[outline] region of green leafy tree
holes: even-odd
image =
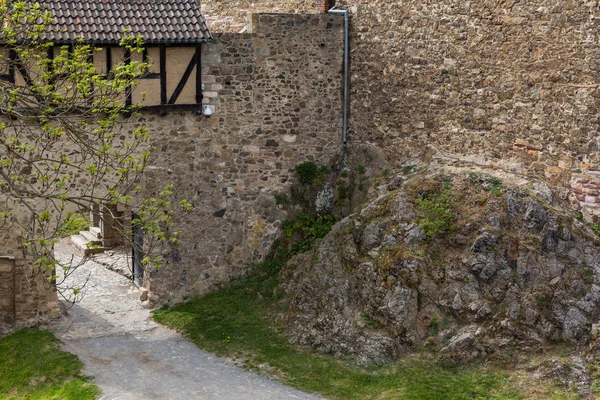
[[[176,243],[179,233],[173,229],[178,206],[183,212],[191,210],[191,205],[184,201],[175,205],[173,187],[168,186],[154,198],[140,198],[140,180],[151,156],[148,130],[143,125],[132,129],[127,120],[136,115],[138,107],[125,104],[124,99],[135,87],[149,65],[135,57],[115,63],[111,70],[101,74],[94,67],[91,56],[98,50],[80,40],[69,46],[57,47],[46,38],[47,27],[52,21],[52,15],[35,3],[22,1],[0,1],[0,72],[17,71],[23,78],[24,84],[0,78],[0,208],[0,217],[5,229],[13,229],[22,239],[22,247],[37,273],[43,274],[49,285],[56,285],[58,269],[62,270],[61,279],[65,279],[77,267],[71,263],[63,265],[53,257],[53,247],[59,236],[57,232],[67,213],[75,210],[86,212],[92,204],[124,204],[136,209],[139,216],[134,222],[143,225],[148,256],[144,261],[148,268],[161,266],[163,250]],[[143,39],[130,35],[122,38],[120,45],[131,55],[142,53]],[[130,231],[124,228],[121,232],[126,239],[130,237]],[[71,296],[78,293],[81,288],[70,288]]]

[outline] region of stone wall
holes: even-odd
[[[590,185],[598,166],[598,125],[597,109],[600,104],[598,28],[600,9],[595,2],[578,2],[555,0],[500,1],[418,0],[389,1],[343,0],[337,6],[351,11],[351,143],[369,142],[387,150],[391,162],[402,162],[420,156],[429,147],[462,161],[507,169],[530,176],[545,177],[563,197],[584,208],[587,218],[596,213],[597,193]],[[318,5],[298,0],[282,3],[260,2],[246,5],[247,12],[257,11],[318,12]],[[242,4],[234,11],[214,0],[202,2],[208,19],[237,22],[227,26],[243,26]]]
[[[184,295],[203,293],[246,273],[251,262],[263,259],[270,249],[272,242],[280,233],[279,224],[286,215],[275,205],[274,194],[285,190],[293,178],[295,165],[310,160],[326,163],[341,148],[341,69],[343,57],[343,32],[341,19],[326,15],[284,15],[262,14],[253,16],[253,33],[214,33],[216,42],[203,46],[203,65],[204,101],[213,108],[214,114],[210,119],[188,112],[172,112],[163,117],[145,112],[134,125],[145,123],[151,132],[156,149],[155,157],[146,175],[146,193],[157,193],[166,182],[174,183],[180,197],[188,199],[195,207],[195,211],[179,224],[185,236],[177,252],[171,255],[169,265],[151,274],[147,284],[152,292],[166,299],[177,299]]]
[[[10,221],[1,221],[0,226],[0,336],[18,329],[44,322],[59,315],[57,294],[50,282],[31,267],[31,260],[25,257],[22,245],[23,238],[15,224]],[[23,212],[18,212],[19,205],[9,200],[0,198],[0,211],[9,210],[24,219],[27,214]]]
[[[255,1],[241,0],[226,1],[220,0],[203,0],[200,2],[202,15],[205,17],[211,33],[220,32],[226,32],[239,33],[243,31],[251,31],[253,27],[252,18],[252,14],[263,13],[280,13],[313,14],[318,13],[322,4],[322,0],[290,0],[286,1],[266,0]]]
[[[346,0],[343,5],[352,10],[352,118],[353,140],[377,143],[399,160],[413,156],[418,149],[430,145],[445,153],[475,162],[499,167],[512,160],[515,171],[532,176],[545,176],[552,184],[562,188],[562,197],[574,197],[568,189],[572,172],[594,170],[598,164],[598,107],[600,103],[599,76],[598,17],[600,10],[595,2],[545,1],[539,0],[515,1],[407,1],[397,2]],[[584,199],[581,205],[592,205]]]

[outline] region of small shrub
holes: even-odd
[[[267,272],[275,272],[281,270],[289,260],[291,258],[291,254],[287,247],[279,244],[280,243],[275,243],[274,246],[276,248],[275,252],[262,263],[260,267]]]
[[[68,212],[63,222],[56,232],[59,237],[67,237],[76,234],[80,231],[89,229],[90,225],[89,221],[86,217],[79,213],[73,212]]]
[[[589,268],[585,268],[582,273],[582,277],[585,283],[589,284],[593,283],[593,270]]]
[[[600,381],[598,380],[597,380],[592,383],[590,388],[592,393],[595,394],[600,394]]]
[[[299,205],[307,209],[310,205],[309,194],[306,188],[299,184],[293,184],[290,188],[291,202],[295,204]]]
[[[335,222],[334,216],[330,215],[321,216],[314,213],[300,213],[296,219],[284,221],[283,226],[285,236],[289,238],[296,234],[300,234],[304,233],[307,237],[321,238],[327,235]]]
[[[276,204],[281,205],[286,205],[290,203],[290,199],[288,195],[283,193],[284,194],[275,194],[275,198]]]
[[[437,336],[439,332],[439,320],[437,315],[432,315],[430,318],[430,329],[432,334]]]
[[[362,321],[364,322],[366,327],[372,329],[378,329],[380,326],[377,322],[370,318],[368,314],[364,312],[360,312],[360,314],[359,314]]]
[[[309,250],[317,239],[325,237],[330,231],[335,222],[335,218],[329,214],[321,216],[315,213],[301,213],[294,219],[285,221],[282,225],[285,238],[295,238],[296,240],[292,247],[292,253],[295,254]]]
[[[361,175],[366,173],[366,167],[364,165],[360,164],[357,166],[357,170],[360,175],[361,173]]]
[[[536,304],[538,308],[546,308],[548,305],[548,300],[543,296],[538,296],[536,299]]]
[[[339,200],[340,199],[346,199],[347,197],[347,189],[346,185],[342,182],[340,182],[337,187],[337,192]]]
[[[499,179],[494,177],[491,177],[487,179],[487,183],[492,187],[500,187],[503,185],[503,181]]]
[[[499,197],[503,194],[502,193],[500,189],[501,188],[503,184],[502,180],[499,179],[494,177],[491,177],[486,180],[486,185],[487,187],[494,196]]]
[[[596,224],[592,224],[591,227],[592,230],[595,235],[600,236],[600,224],[598,223],[594,223]]]
[[[388,169],[384,169],[381,173],[382,176],[384,177],[388,177],[390,175],[390,171]]]
[[[423,198],[417,199],[416,203],[419,216],[419,226],[430,239],[434,238],[452,231],[455,227],[456,220],[450,195],[449,190],[441,191],[443,192],[431,194]]]
[[[296,173],[300,183],[309,185],[313,183],[317,177],[319,172],[318,166],[313,162],[305,162],[300,164],[295,167]]]
[[[407,175],[411,173],[416,171],[416,165],[411,165],[403,167],[402,172],[405,175]]]

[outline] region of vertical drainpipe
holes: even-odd
[[[343,134],[342,139],[344,144],[347,144],[348,121],[348,109],[349,87],[349,14],[348,10],[337,10],[333,8],[327,12],[331,14],[335,14],[344,15],[344,71],[343,75],[344,85],[343,116]],[[326,3],[326,0],[323,2]]]

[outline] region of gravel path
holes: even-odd
[[[96,262],[87,261],[68,279],[73,283],[90,278],[84,290],[84,298],[69,310],[69,315],[50,327],[64,343],[64,349],[79,356],[85,365],[84,373],[95,377],[95,382],[103,391],[103,400],[156,399],[221,399],[250,400],[317,399],[317,397],[296,390],[238,368],[211,354],[201,350],[177,333],[154,322],[149,317],[149,311],[142,308],[138,299],[137,290],[126,278],[105,268]],[[63,260],[74,251],[67,242],[62,242],[56,246],[56,256]]]

